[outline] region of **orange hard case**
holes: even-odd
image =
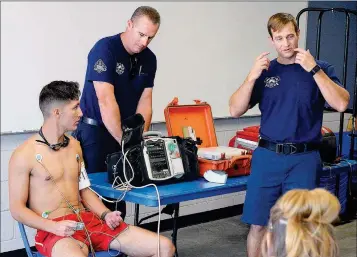
[[[198,148],[211,147],[216,147],[218,146],[211,107],[208,103],[195,100],[195,104],[189,105],[178,105],[178,98],[174,98],[164,110],[167,132],[168,130],[168,136],[179,136],[183,138],[183,127],[191,127],[194,129],[196,137],[202,141],[201,145],[197,145]],[[223,160],[217,160],[217,161],[198,158],[200,175],[201,177],[208,170],[224,170],[230,177],[237,176],[250,175],[251,159],[251,155],[247,154]]]

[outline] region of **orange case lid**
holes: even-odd
[[[202,144],[197,146],[198,148],[205,147],[213,147],[218,146],[217,141],[211,108],[211,106],[205,102],[201,102],[200,100],[194,100],[196,104],[188,105],[179,105],[177,96],[167,106],[164,111],[167,131],[168,131],[168,136],[178,136],[183,137],[183,127],[192,127],[195,132],[196,138],[200,138],[202,140]]]

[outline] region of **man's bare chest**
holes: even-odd
[[[47,150],[38,151],[34,154],[35,164],[33,170],[31,171],[31,175],[38,180],[45,182],[57,182],[55,183],[70,181],[78,181],[78,177],[80,169],[80,161],[79,156],[76,152],[69,149],[65,151],[51,151]]]

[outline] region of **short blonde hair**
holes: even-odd
[[[281,197],[271,210],[271,215],[268,230],[264,237],[262,245],[262,252],[263,256],[267,256],[286,257],[298,257],[302,256],[317,257],[337,257],[339,252],[338,246],[334,237],[334,229],[332,224],[338,217],[340,209],[340,204],[337,198],[329,192],[322,188],[318,188],[313,190],[307,190],[297,189],[289,191]]]
[[[290,23],[292,23],[294,27],[296,33],[300,32],[299,31],[299,29],[295,17],[288,13],[277,13],[275,14],[269,18],[267,25],[267,28],[270,36],[272,37],[272,32],[281,30],[284,26]]]
[[[131,20],[134,21],[138,18],[144,16],[146,16],[154,25],[159,24],[160,26],[161,20],[160,15],[158,11],[154,8],[149,6],[141,6],[137,8],[132,15]]]

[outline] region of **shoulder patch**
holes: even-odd
[[[107,67],[104,62],[100,59],[94,64],[94,69],[97,73],[101,74],[100,73],[107,71]]]

